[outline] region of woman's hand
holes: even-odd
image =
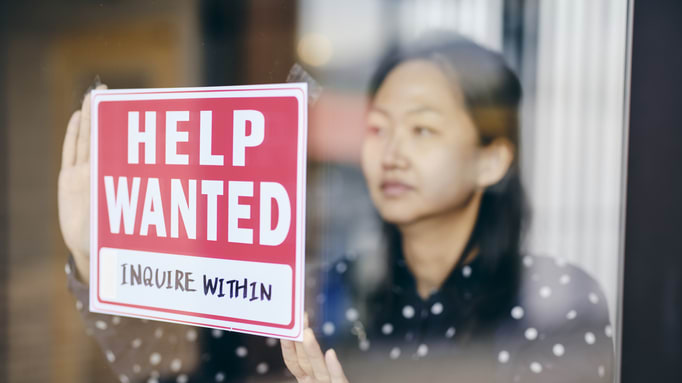
[[[315,383],[319,382],[342,383],[349,383],[334,350],[330,348],[323,356],[323,354],[312,330],[306,326],[303,337],[303,342],[298,342],[282,340],[281,344],[284,362],[289,370],[296,378],[299,383]]]
[[[90,214],[89,210],[90,196],[90,163],[89,159],[90,149],[90,93],[84,98],[81,110],[74,112],[68,124],[63,146],[61,166],[58,183],[58,205],[60,226],[65,243],[73,255],[79,275],[85,282],[89,282],[89,234]],[[106,85],[100,85],[96,89],[106,89]]]

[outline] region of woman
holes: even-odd
[[[433,379],[474,378],[483,381],[610,381],[612,366],[611,332],[603,296],[596,282],[579,269],[541,257],[521,256],[519,251],[524,199],[517,169],[518,113],[521,91],[519,81],[500,56],[467,40],[447,36],[433,36],[392,55],[382,64],[373,82],[363,150],[362,166],[372,200],[388,229],[392,267],[381,286],[368,293],[348,279],[353,261],[343,260],[340,274],[335,266],[324,290],[337,294],[343,289],[340,309],[323,308],[320,331],[323,340],[347,351],[353,347],[342,340],[356,338],[355,354],[364,355],[348,364],[366,379],[368,375],[389,380]],[[282,349],[286,365],[299,381],[346,381],[344,370],[333,348],[323,354],[312,329],[305,329],[303,344],[283,340]],[[358,302],[358,295],[370,297]]]
[[[311,327],[305,330],[303,343],[281,342],[284,364],[300,382],[361,380],[402,381],[437,381],[466,379],[472,381],[610,381],[612,374],[612,344],[606,301],[596,282],[579,269],[547,258],[519,254],[523,217],[523,195],[518,172],[518,112],[521,94],[519,81],[500,56],[469,41],[449,35],[432,36],[387,56],[372,81],[362,164],[370,195],[386,227],[388,242],[387,269],[370,283],[359,275],[364,260],[378,255],[341,260],[321,273],[319,286],[305,294],[316,299],[319,308],[308,305]],[[84,313],[85,318],[121,381],[166,379],[179,382],[212,380],[221,381],[273,373],[282,359],[271,340],[207,330],[199,334],[192,328]],[[87,283],[87,205],[87,124],[89,120],[86,99],[82,113],[74,114],[64,143],[64,159],[60,176],[60,220],[64,237],[74,257],[69,270],[71,288],[82,301],[87,300],[87,288],[70,271],[78,270]],[[332,348],[323,354],[319,343]],[[197,339],[205,341],[197,348]]]

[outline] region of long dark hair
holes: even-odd
[[[518,166],[519,126],[519,109],[522,93],[520,82],[501,55],[458,35],[438,32],[427,36],[410,45],[393,48],[380,64],[370,83],[369,94],[372,99],[390,72],[402,62],[415,59],[427,60],[437,65],[449,79],[454,91],[461,92],[466,108],[479,134],[480,145],[485,146],[499,138],[507,139],[515,148],[517,154],[506,175],[497,183],[485,189],[476,222],[467,245],[455,268],[461,267],[468,253],[474,248],[478,249],[477,267],[481,272],[482,282],[490,292],[494,291],[501,301],[511,301],[516,293],[519,282],[521,241],[527,209]],[[400,233],[394,225],[385,223],[389,254],[393,257],[403,257]],[[478,311],[478,320],[492,319],[498,314],[493,307],[481,307]],[[506,310],[505,304],[487,306],[500,306],[497,310]]]

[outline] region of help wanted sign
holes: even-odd
[[[90,310],[96,312],[123,315],[217,328],[288,339],[302,340],[304,265],[305,179],[307,118],[307,84],[280,84],[275,85],[234,87],[92,91],[91,176],[91,265]]]

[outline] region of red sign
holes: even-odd
[[[302,337],[304,269],[305,177],[307,119],[307,88],[305,84],[279,84],[273,85],[237,87],[92,91],[91,193],[91,274],[90,307],[91,311],[170,321],[297,340]]]

